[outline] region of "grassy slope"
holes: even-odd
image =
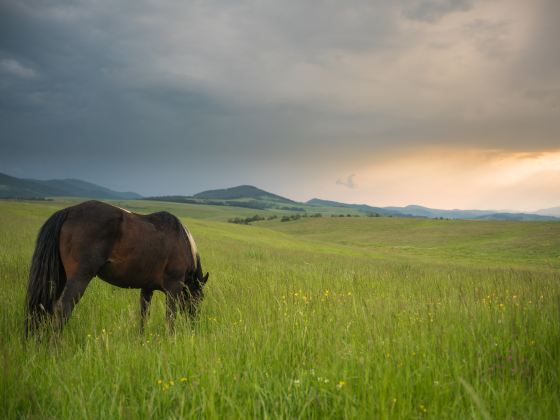
[[[318,218],[285,223],[277,222],[259,222],[258,226],[267,227],[304,239],[327,243],[338,244],[364,251],[373,256],[402,260],[407,259],[445,263],[479,264],[503,267],[533,267],[555,269],[560,268],[560,222],[529,222],[493,221],[489,222],[460,220],[441,220],[402,218]]]
[[[337,417],[466,418],[488,412],[494,417],[552,418],[560,411],[560,339],[560,279],[557,273],[560,223],[470,222],[399,219],[339,218],[308,219],[292,222],[260,222],[250,227],[217,222],[242,213],[226,214],[233,209],[145,202],[122,202],[123,206],[142,212],[166,208],[181,216],[196,238],[205,268],[212,273],[198,325],[183,325],[171,336],[165,331],[163,295],[156,294],[146,337],[136,332],[138,293],[114,288],[94,279],[58,343],[23,343],[20,339],[24,290],[35,234],[47,215],[65,203],[0,203],[0,298],[3,303],[0,343],[3,365],[0,401],[4,417],[109,418],[184,417],[204,414],[209,417]]]

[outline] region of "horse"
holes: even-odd
[[[38,235],[30,269],[25,308],[25,332],[27,336],[36,331],[41,323],[48,320],[55,321],[55,330],[61,330],[92,279],[96,276],[117,287],[140,289],[140,331],[144,332],[144,324],[154,290],[166,293],[166,315],[171,328],[178,308],[194,319],[203,296],[203,287],[207,282],[209,274],[203,275],[200,259],[193,237],[177,217],[165,211],[144,215],[138,214],[103,202],[92,200],[56,211],[42,226]]]

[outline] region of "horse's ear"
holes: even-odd
[[[205,284],[207,282],[209,275],[208,271],[204,277],[203,276],[202,283]]]

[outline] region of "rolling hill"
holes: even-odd
[[[119,192],[88,182],[76,179],[43,180],[25,179],[13,177],[5,174],[0,173],[0,198],[35,199],[50,197],[80,197],[110,199],[132,199],[141,198],[141,196],[133,192]]]
[[[403,207],[374,207],[363,204],[349,204],[332,201],[323,200],[315,198],[305,204],[313,205],[326,206],[356,210],[367,213],[375,213],[383,215],[406,217],[441,218],[454,219],[491,220],[558,220],[554,215],[540,212],[538,214],[526,213],[501,212],[494,210],[464,210],[456,209],[450,210],[434,209],[416,205],[410,205]]]
[[[436,209],[415,205],[410,205],[403,207],[380,207],[363,204],[351,204],[314,198],[304,203],[295,201],[250,185],[241,185],[235,187],[203,191],[192,196],[158,196],[145,198],[146,200],[155,201],[216,206],[228,206],[248,209],[310,213],[320,213],[326,215],[375,215],[395,217],[408,217],[487,220],[560,220],[560,207],[546,209],[533,213],[506,212],[493,210],[464,210],[458,209],[448,210]],[[50,197],[82,197],[104,199],[137,199],[143,197],[133,192],[119,192],[91,183],[76,179],[45,180],[23,179],[0,173],[0,198],[39,199]]]
[[[302,218],[284,224],[280,217],[246,226],[225,223],[215,215],[254,210],[213,206],[174,204],[151,201],[119,201],[124,207],[141,212],[168,211],[179,216],[196,238],[204,269],[211,273],[197,321],[178,316],[175,331],[166,326],[165,294],[155,292],[145,334],[138,333],[138,293],[95,279],[90,285],[63,333],[46,331],[34,341],[22,339],[22,303],[36,232],[53,211],[77,200],[56,199],[48,203],[20,203],[0,200],[0,295],[3,299],[1,330],[2,343],[2,418],[175,418],[207,417],[354,418],[484,418],[476,412],[478,397],[491,410],[492,418],[556,419],[560,402],[558,390],[560,283],[558,279],[560,239],[560,222],[490,222],[387,217]],[[473,399],[456,377],[477,385]],[[418,407],[427,404],[427,414]]]
[[[507,212],[492,210],[464,210],[456,209],[450,210],[434,209],[417,205],[411,205],[403,207],[378,207],[365,204],[351,204],[314,198],[304,203],[299,202],[274,194],[250,185],[242,185],[236,187],[204,191],[192,196],[171,196],[149,197],[148,200],[181,203],[240,207],[259,210],[279,210],[312,213],[319,213],[327,215],[338,215],[342,213],[352,215],[375,215],[397,217],[410,217],[485,220],[559,220],[551,215],[540,214]]]
[[[543,209],[536,211],[535,214],[546,216],[549,216],[560,217],[560,206],[556,207],[555,207]]]
[[[278,195],[271,193],[250,185],[242,185],[240,186],[223,189],[209,190],[198,193],[193,196],[194,198],[203,199],[222,199],[226,200],[247,199],[268,200],[290,204],[299,204],[294,201]]]
[[[147,200],[170,202],[194,204],[240,207],[261,210],[271,209],[302,212],[306,211],[305,204],[294,201],[249,185],[244,185],[230,188],[204,191],[191,196],[160,196],[147,198]]]
[[[375,207],[364,204],[349,204],[315,198],[306,202],[306,204],[314,206],[329,207],[344,209],[351,209],[356,210],[360,212],[367,213],[376,213],[382,215],[388,215],[401,216],[402,214],[396,211],[393,211],[387,208]]]

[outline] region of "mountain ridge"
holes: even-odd
[[[316,212],[318,207],[326,207],[331,209],[351,209],[358,212],[369,215],[404,217],[416,217],[478,220],[560,220],[560,218],[548,215],[541,215],[533,213],[511,212],[499,210],[467,210],[457,209],[449,210],[435,209],[413,204],[402,207],[391,206],[387,207],[380,207],[363,204],[351,204],[316,198],[311,199],[305,202],[299,202],[274,194],[251,185],[242,185],[234,187],[203,191],[192,196],[176,196],[148,197],[149,200],[197,204],[220,205],[245,207],[263,210],[287,210],[305,212]],[[293,207],[281,206],[283,204]]]
[[[314,198],[307,201],[306,204],[315,205],[327,205],[343,208],[351,208],[367,212],[405,217],[416,217],[439,218],[479,220],[559,220],[559,218],[549,214],[545,214],[514,212],[506,212],[494,210],[467,210],[457,209],[449,210],[435,209],[417,205],[409,205],[402,207],[391,206],[387,207],[376,207],[363,204],[350,204]]]
[[[271,193],[251,185],[242,185],[234,187],[220,189],[206,190],[193,195],[193,198],[206,199],[226,199],[224,200],[247,198],[257,199],[262,197],[273,200],[293,204],[300,204],[294,201],[276,194]]]
[[[413,204],[402,207],[392,206],[385,207],[373,206],[366,204],[353,204],[315,198],[304,202],[299,202],[264,190],[252,185],[240,185],[234,187],[202,191],[192,196],[165,196],[145,197],[133,192],[120,192],[89,182],[72,178],[63,179],[41,180],[18,178],[0,172],[0,198],[38,199],[61,196],[109,199],[145,199],[153,201],[167,201],[183,203],[216,205],[252,208],[262,210],[283,210],[299,212],[314,212],[319,207],[327,207],[328,212],[334,213],[333,209],[351,209],[359,213],[385,216],[485,220],[560,220],[560,207],[555,207],[539,210],[533,213],[512,212],[497,210],[466,210],[458,209],[448,210],[436,209]]]
[[[0,198],[37,199],[58,196],[94,198],[117,199],[133,199],[142,198],[142,196],[133,192],[120,192],[89,182],[73,178],[63,179],[41,180],[21,178],[14,177],[0,172]]]
[[[545,216],[549,216],[560,217],[560,206],[556,206],[556,207],[547,208],[538,210],[534,213],[536,214]]]

